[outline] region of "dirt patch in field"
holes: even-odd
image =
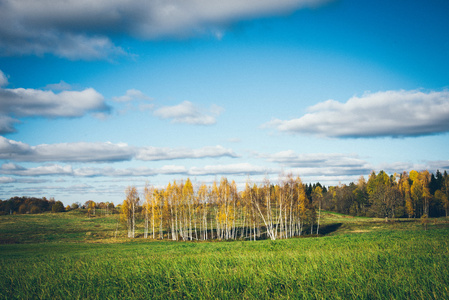
[[[354,230],[350,232],[357,233],[362,233],[369,232],[372,230]]]

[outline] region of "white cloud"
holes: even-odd
[[[357,176],[368,175],[374,168],[367,168],[362,166],[358,167],[352,166],[353,167],[339,166],[331,166],[327,167],[321,166],[315,167],[298,167],[290,168],[289,171],[294,174],[297,174],[302,177],[313,177],[320,176],[324,177],[347,176]]]
[[[168,175],[187,174],[187,169],[183,166],[177,166],[172,165],[168,166],[164,166],[161,168],[150,168],[146,167],[130,168],[118,169],[110,167],[100,168],[80,168],[74,170],[74,176],[89,177],[140,177],[162,175]]]
[[[265,158],[270,161],[282,164],[283,166],[294,167],[315,167],[319,166],[328,167],[328,166],[359,167],[366,166],[366,162],[362,160],[355,154],[325,153],[299,154],[296,153],[292,150],[288,150],[286,151],[282,151],[274,154],[268,155],[261,155],[262,158]]]
[[[33,161],[54,161],[77,162],[103,162],[124,161],[131,160],[134,154],[133,148],[123,143],[114,144],[109,142],[103,143],[92,143],[80,142],[78,143],[65,143],[49,145],[40,145],[33,147],[35,156]]]
[[[16,179],[9,177],[0,177],[0,184],[11,183],[17,182],[16,181]]]
[[[117,102],[128,102],[134,100],[152,100],[152,99],[139,90],[133,89],[129,89],[131,90],[127,90],[126,94],[122,96],[117,97],[113,97],[113,100]]]
[[[66,31],[62,28],[58,28],[56,23],[54,30],[51,28],[34,27],[24,24],[15,24],[20,27],[13,31],[6,27],[12,22],[17,23],[17,20],[6,20],[0,24],[0,40],[4,41],[0,45],[0,56],[7,56],[32,55],[42,56],[49,53],[59,57],[67,58],[71,60],[107,60],[116,57],[126,55],[126,52],[120,47],[113,44],[109,37],[92,34],[78,33],[73,33]],[[6,16],[0,12],[0,19]]]
[[[80,142],[74,143],[44,144],[33,146],[0,136],[0,159],[14,161],[39,162],[99,162],[108,162],[129,161],[134,159],[145,161],[157,161],[162,160],[214,158],[225,157],[239,157],[231,149],[227,149],[221,146],[207,146],[199,149],[179,148],[138,147],[134,147],[124,143],[99,142],[95,143]]]
[[[2,115],[0,113],[0,134],[5,134],[15,132],[16,130],[14,126],[14,124],[20,123],[20,121],[16,119],[12,118],[8,116]]]
[[[37,176],[60,175],[79,177],[137,177],[163,175],[179,175],[177,174],[188,175],[188,170],[183,166],[169,165],[158,168],[139,167],[135,168],[126,168],[120,169],[109,167],[104,167],[100,168],[92,167],[74,168],[70,165],[66,165],[64,166],[56,164],[51,164],[28,168],[12,163],[5,163],[0,168],[0,174],[18,176]],[[16,179],[7,177],[0,177],[0,183],[12,182],[16,182]]]
[[[438,161],[429,161],[426,163],[426,167],[421,169],[421,170],[425,170],[425,169],[434,171],[439,170],[442,172],[444,171],[442,170],[449,170],[449,160],[440,160]]]
[[[78,185],[73,185],[66,187],[66,190],[70,190],[73,193],[79,194],[83,194],[95,192],[96,188],[91,185],[85,184],[76,184]]]
[[[1,174],[11,175],[24,176],[34,176],[57,175],[72,175],[73,173],[72,167],[68,165],[64,166],[53,164],[29,168],[25,168],[21,166],[14,164],[10,163],[6,163],[1,166],[0,171]]]
[[[98,59],[105,58],[111,55],[123,54],[123,50],[112,43],[109,36],[128,35],[145,39],[152,39],[169,36],[174,37],[186,37],[201,34],[211,34],[220,38],[227,25],[244,19],[275,15],[290,12],[303,7],[321,4],[324,0],[249,0],[245,1],[231,0],[226,1],[212,0],[181,0],[159,1],[98,0],[93,2],[82,0],[53,1],[41,0],[4,0],[0,12],[0,55],[18,55],[29,54],[42,55],[50,53],[71,59]]]
[[[272,154],[258,154],[257,156],[271,162],[279,164],[284,173],[290,173],[301,176],[305,182],[323,182],[334,185],[341,181],[348,183],[352,181],[356,181],[359,176],[367,176],[373,171],[379,172],[383,170],[390,174],[406,172],[413,170],[428,170],[432,172],[436,172],[436,170],[447,170],[449,167],[449,161],[429,161],[421,163],[399,162],[387,163],[385,162],[374,165],[362,159],[357,154],[328,153],[298,154],[291,150],[287,150]]]
[[[239,138],[231,138],[227,140],[229,143],[240,143],[243,141]]]
[[[115,169],[111,167],[98,168],[90,167],[82,167],[84,168],[79,168],[74,170],[74,175],[76,176],[87,177],[104,176],[105,174],[109,174],[109,175],[114,173]]]
[[[89,88],[82,91],[63,91],[57,94],[51,91],[17,88],[19,89],[0,89],[0,114],[17,116],[22,117],[31,116],[54,117],[80,117],[89,112],[105,111],[109,109],[105,103],[103,96],[93,89]]]
[[[409,172],[412,170],[420,171],[427,170],[430,172],[434,173],[439,169],[442,173],[445,169],[449,171],[449,160],[439,160],[437,161],[425,161],[418,163],[403,162],[385,163],[380,164],[376,169],[379,170],[383,170],[389,174],[400,173],[404,171]]]
[[[216,117],[224,110],[221,107],[214,105],[210,108],[208,112],[204,113],[197,107],[192,103],[188,101],[185,101],[180,104],[173,106],[168,106],[162,107],[154,111],[154,115],[162,119],[172,119],[172,122],[177,123],[181,123],[199,125],[212,125],[216,123]]]
[[[189,174],[194,176],[215,175],[261,175],[269,173],[273,173],[273,170],[265,167],[259,166],[255,166],[248,163],[238,163],[240,164],[216,165],[209,165],[202,167],[193,167],[189,170]]]
[[[261,154],[258,156],[272,162],[278,163],[284,171],[292,173],[301,176],[309,177],[311,176],[315,177],[320,176],[331,177],[340,176],[359,175],[357,176],[369,174],[374,167],[354,154],[347,154],[333,153],[327,154],[323,153],[303,154],[298,154],[291,150],[287,150],[272,154]]]
[[[71,85],[67,83],[62,80],[58,83],[54,84],[49,84],[45,86],[45,89],[51,90],[55,90],[60,91],[73,89]]]
[[[138,152],[135,159],[147,161],[168,160],[194,158],[194,159],[210,157],[238,157],[231,149],[227,149],[221,146],[217,145],[218,146],[209,146],[197,149],[180,148],[176,149],[168,148],[146,147],[142,147]]]
[[[158,168],[139,167],[135,168],[125,168],[121,169],[109,167],[92,167],[74,168],[68,164],[64,166],[56,164],[52,164],[28,168],[12,163],[5,163],[0,168],[0,174],[4,175],[23,176],[36,176],[59,175],[64,175],[78,177],[139,177],[163,175],[207,176],[208,175],[261,175],[278,172],[265,167],[252,165],[248,163],[221,165],[209,165],[202,167],[192,167],[188,169],[184,166],[174,165],[168,165]]]
[[[34,146],[8,139],[0,136],[0,159],[19,161],[40,162],[60,161],[65,162],[101,162],[124,161],[131,160],[135,154],[135,150],[126,144],[114,144],[109,142],[103,143],[89,143],[83,142],[75,143],[45,144]]]
[[[26,89],[22,88],[12,89],[2,88],[2,84],[7,84],[6,76],[0,71],[0,134],[15,132],[14,124],[21,122],[16,117],[34,117],[57,118],[65,118],[80,117],[90,113],[108,113],[110,108],[105,102],[103,96],[93,89],[89,88],[81,91],[68,91],[69,85],[62,81],[58,84],[53,85],[49,85],[45,88],[59,89],[64,91],[56,93],[50,90]]]
[[[320,103],[309,108],[309,113],[297,119],[287,120],[275,119],[263,126],[272,127],[280,131],[295,134],[311,134],[320,136],[361,138],[372,137],[403,137],[429,135],[449,132],[449,91],[429,92],[400,90],[372,93],[368,93],[360,97],[354,97],[343,103],[332,100]]]
[[[24,143],[8,139],[4,137],[0,136],[0,157],[3,159],[11,159],[16,160],[14,159],[18,156],[28,155],[31,151],[31,147],[28,145]]]
[[[0,70],[0,87],[7,86],[8,84],[8,79],[6,75]]]

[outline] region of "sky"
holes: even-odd
[[[135,185],[142,194],[145,184],[163,187],[174,180],[181,181],[190,178],[195,185],[210,184],[224,176],[243,187],[248,180],[256,184],[266,178],[275,183],[290,173],[308,183],[320,182],[326,186],[349,183],[383,170],[390,174],[413,170],[449,171],[449,2],[444,0],[412,1],[365,0],[249,0],[245,1],[189,0],[96,0],[0,0],[0,199],[6,200],[14,196],[53,197],[67,205],[89,201],[122,203],[127,185]]]

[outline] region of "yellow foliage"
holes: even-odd
[[[418,173],[417,171],[413,170],[412,169],[409,173],[409,177],[413,182],[417,179],[419,174]]]
[[[121,204],[120,216],[120,220],[122,223],[126,223],[130,214],[129,214],[130,212],[129,208],[129,204],[127,200],[124,200],[122,206]]]

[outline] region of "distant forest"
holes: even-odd
[[[429,217],[433,217],[448,216],[449,208],[449,176],[445,170],[443,175],[439,170],[434,174],[424,171],[418,172],[413,170],[407,173],[389,175],[383,171],[378,173],[372,172],[367,181],[362,177],[355,183],[351,183],[348,185],[340,185],[333,187],[329,187],[323,200],[323,209],[355,216],[362,216],[386,218],[404,217],[413,218],[419,218],[425,215]],[[307,186],[307,193],[310,197],[313,193],[314,186]]]
[[[36,214],[45,212],[49,211],[56,212],[60,212],[65,211],[64,204],[60,201],[56,201],[53,197],[48,200],[44,197],[43,198],[27,197],[23,197],[14,197],[4,201],[0,200],[0,215],[13,214],[28,214],[26,213]]]

